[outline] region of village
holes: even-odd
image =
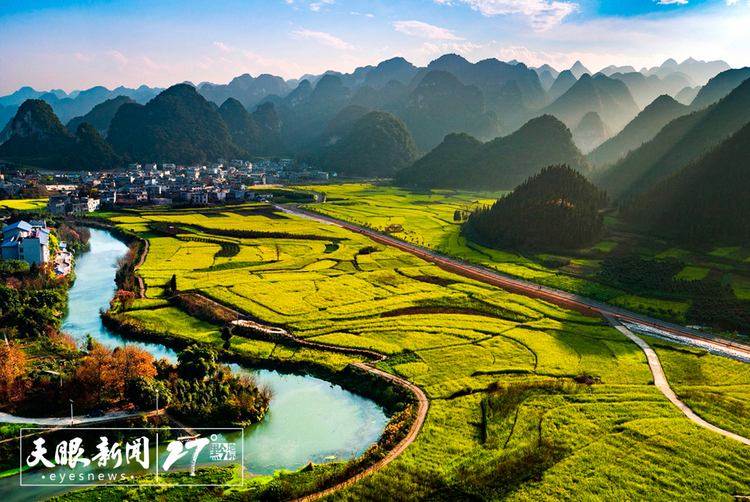
[[[101,209],[119,209],[150,205],[164,205],[183,204],[200,205],[268,200],[273,195],[256,193],[256,188],[301,183],[326,183],[329,179],[329,173],[317,170],[305,163],[289,159],[268,160],[255,163],[238,159],[229,160],[219,159],[210,165],[179,166],[169,163],[130,164],[127,168],[121,171],[61,173],[39,170],[23,170],[11,164],[0,165],[0,198],[48,198],[47,208],[51,214],[79,214],[92,212]]]

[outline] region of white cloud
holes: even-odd
[[[442,28],[418,21],[397,21],[392,24],[396,30],[402,33],[409,35],[417,36],[423,38],[453,40],[462,40],[462,38],[458,37],[450,30]]]
[[[298,30],[291,33],[300,38],[317,42],[321,44],[339,49],[352,49],[353,46],[336,37],[324,32],[316,32],[308,30]]]
[[[160,67],[149,58],[144,56],[142,59],[146,67],[153,70],[158,70],[159,68]]]
[[[79,52],[78,51],[75,55],[78,60],[83,62],[85,63],[90,61],[90,59]]]
[[[244,51],[243,54],[253,63],[256,69],[282,76],[285,78],[290,78],[304,73],[299,65],[293,62],[278,58],[268,58],[249,51]]]
[[[729,5],[734,5],[739,3],[739,0],[726,0],[726,4]]]
[[[688,0],[658,0],[657,4],[664,5],[669,5],[674,4],[683,5],[688,4]],[[728,0],[731,1],[733,0]]]
[[[232,50],[232,48],[220,42],[213,42],[214,45],[219,48],[219,50],[226,53],[230,53]]]
[[[111,51],[106,51],[105,54],[111,57],[117,61],[122,64],[126,64],[130,61],[118,51],[110,50]]]
[[[374,16],[374,15],[369,13],[364,15],[366,16],[364,17],[373,18]]]
[[[315,12],[318,12],[324,4],[333,4],[335,0],[321,0],[317,2],[315,2],[310,4],[310,9]]]
[[[518,14],[527,16],[533,29],[537,31],[544,31],[560,23],[568,15],[578,10],[578,4],[566,1],[530,0],[459,0],[469,5],[473,9],[480,12],[483,16],[488,17],[499,15],[507,15]],[[450,0],[433,0],[434,2],[451,6]],[[675,1],[687,1],[685,0],[671,0]]]
[[[433,43],[425,42],[420,48],[416,50],[416,53],[428,55],[452,53],[461,54],[468,54],[474,51],[486,48],[488,45],[477,45],[470,42],[460,43]]]

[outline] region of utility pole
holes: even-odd
[[[70,403],[71,413],[71,420],[70,424],[72,427],[73,423],[73,400],[71,399],[69,399]]]

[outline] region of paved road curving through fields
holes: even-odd
[[[679,399],[669,385],[658,357],[654,350],[641,338],[621,324],[617,319],[608,314],[603,315],[611,325],[641,348],[645,354],[651,371],[654,378],[654,385],[689,419],[695,423],[705,428],[741,442],[750,446],[750,439],[738,435],[715,426],[709,423],[697,415],[686,405]]]
[[[138,270],[144,263],[149,250],[149,243],[148,239],[141,239],[145,244],[144,250],[141,256],[139,261],[134,268],[134,272]],[[140,275],[134,274],[139,284],[140,296],[141,300],[146,298],[146,286],[144,281]]]

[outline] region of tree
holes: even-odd
[[[49,235],[49,241],[48,246],[50,254],[51,255],[56,255],[59,251],[59,240],[55,233],[53,232],[52,231]]]
[[[0,343],[0,403],[8,403],[22,399],[25,389],[24,381],[26,359],[22,351],[14,344],[10,344]]]
[[[99,404],[102,400],[103,395],[112,387],[113,381],[116,377],[111,370],[112,351],[103,345],[97,342],[92,340],[91,348],[81,364],[76,370],[74,375],[76,380],[82,384],[78,389],[82,396],[84,401]]]
[[[112,361],[113,371],[115,375],[114,384],[114,388],[120,396],[127,394],[128,390],[129,382],[138,377],[143,377],[152,378],[156,376],[156,369],[153,363],[153,358],[147,351],[132,345],[128,345],[114,349],[112,355]]]
[[[127,310],[131,306],[135,299],[134,293],[130,291],[118,290],[115,295],[113,299],[110,303],[111,308],[116,311],[118,306],[121,306],[123,310]]]
[[[20,307],[20,298],[19,293],[16,289],[2,285],[0,285],[0,315],[16,310]]]
[[[154,408],[156,404],[157,389],[158,393],[160,407],[169,405],[172,400],[172,393],[164,382],[147,376],[137,376],[127,382],[126,386],[128,389],[126,395],[127,399],[132,403],[143,408]]]
[[[215,372],[217,365],[217,354],[215,350],[197,345],[192,345],[178,354],[178,371],[181,377],[190,380],[202,380]]]
[[[173,274],[169,282],[168,287],[169,292],[173,295],[177,290],[177,283],[176,276],[177,275]]]
[[[222,329],[221,338],[224,342],[223,346],[224,350],[229,350],[231,346],[230,340],[233,335],[232,330],[233,332],[233,325],[227,323]]]

